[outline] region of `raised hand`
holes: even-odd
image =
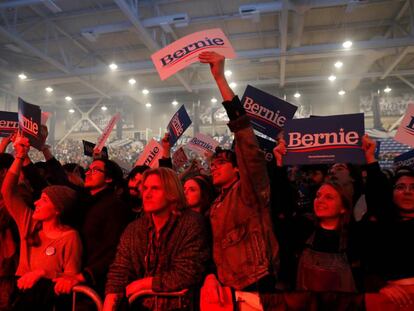
[[[44,276],[44,271],[42,270],[34,270],[36,271],[29,272],[20,277],[18,281],[17,282],[17,287],[21,290],[26,290],[32,288],[37,282],[40,278]]]
[[[286,142],[283,137],[280,137],[278,140],[278,145],[273,149],[273,153],[276,161],[277,166],[282,166],[283,158],[287,151],[286,144]]]
[[[372,139],[366,134],[362,137],[362,148],[365,154],[365,157],[368,164],[371,163],[376,162],[375,153],[376,146],[376,142]]]
[[[18,158],[25,158],[27,155],[30,148],[30,144],[28,138],[23,136],[21,133],[18,133],[15,140],[13,145],[15,150],[16,156]]]
[[[215,52],[204,52],[200,54],[199,55],[199,59],[201,63],[207,63],[210,65],[210,69],[213,76],[216,80],[218,79],[225,78],[224,71],[225,61],[225,57]]]
[[[171,156],[171,146],[169,141],[170,135],[167,131],[161,141],[161,145],[163,149],[162,153],[162,157],[165,158],[170,158]]]

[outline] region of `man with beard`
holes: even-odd
[[[133,168],[129,174],[127,178],[128,183],[128,187],[131,201],[132,211],[134,212],[135,218],[139,218],[143,213],[142,208],[142,196],[141,189],[143,177],[143,173],[150,168],[146,165],[138,165]]]

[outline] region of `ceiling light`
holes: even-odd
[[[132,78],[128,80],[128,82],[131,86],[132,85],[136,84],[136,80],[133,78]]]
[[[351,48],[353,44],[353,42],[349,40],[348,40],[344,42],[343,42],[342,46],[347,49]]]
[[[51,87],[46,87],[45,90],[48,94],[49,93],[53,92],[53,88]]]
[[[18,77],[22,80],[28,79],[27,78],[27,76],[23,73],[19,74]]]
[[[338,93],[341,97],[342,96],[346,94],[346,92],[345,91],[341,89]]]
[[[152,106],[151,103],[149,103],[149,102],[144,105],[148,108],[150,108]]]
[[[101,107],[101,110],[106,111],[108,109],[105,105]]]
[[[75,112],[76,111],[72,108],[68,110],[70,112],[68,113],[72,113],[71,114]]]
[[[212,103],[217,103],[217,100],[214,96],[211,100]]]
[[[232,82],[228,85],[232,88],[233,88],[237,87],[237,83],[233,82]]]
[[[232,75],[232,71],[230,70],[226,70],[225,72],[225,76],[228,77],[230,77]]]
[[[142,93],[145,95],[149,94],[149,90],[148,89],[144,89],[143,88]]]
[[[178,104],[178,103],[175,99],[174,102],[173,100],[171,104],[174,106],[177,106]]]
[[[343,67],[343,63],[341,61],[337,61],[334,65],[335,67],[339,69]]]
[[[387,93],[391,92],[392,89],[387,85],[385,89],[384,90],[385,93]]]
[[[300,98],[301,96],[301,94],[297,91],[294,95],[295,98]]]
[[[113,71],[115,71],[118,67],[115,63],[111,63],[109,66],[109,68]]]
[[[336,76],[335,75],[331,75],[327,78],[330,79],[328,80],[332,82],[336,80]]]
[[[69,102],[73,100],[72,99],[70,96],[66,96],[65,99],[68,103]]]

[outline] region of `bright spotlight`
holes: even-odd
[[[149,90],[148,89],[144,89],[143,88],[142,93],[145,95],[149,94]]]
[[[67,97],[66,95],[65,100],[68,102],[72,101],[72,97],[68,96]]]
[[[301,94],[297,91],[294,95],[295,98],[300,98],[301,96]]]
[[[353,42],[349,40],[348,40],[344,42],[343,42],[342,46],[347,49],[351,48],[353,44]]]
[[[109,68],[113,71],[115,71],[118,67],[115,63],[111,63],[109,66]]]

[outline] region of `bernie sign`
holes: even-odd
[[[250,117],[253,128],[267,136],[275,139],[282,128],[284,127],[286,120],[292,119],[297,109],[297,107],[281,99],[248,85],[241,101],[246,112]]]
[[[361,164],[365,162],[364,154],[361,148],[364,131],[364,116],[361,112],[357,114],[340,115],[324,117],[316,117],[304,119],[294,119],[287,121],[284,129],[284,133],[287,146],[287,153],[283,161],[284,165],[312,164],[322,164],[342,162]]]

